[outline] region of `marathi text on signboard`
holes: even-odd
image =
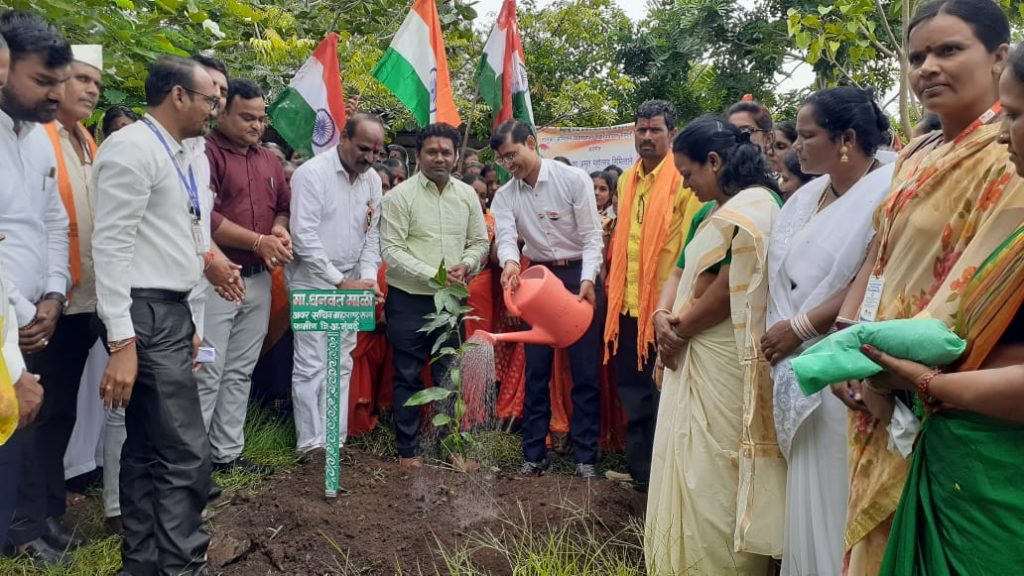
[[[290,293],[291,315],[291,326],[293,331],[345,332],[360,331],[374,331],[376,316],[375,312],[376,300],[373,292],[361,290],[295,290]]]

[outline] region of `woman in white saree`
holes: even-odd
[[[837,576],[841,573],[849,482],[847,455],[846,406],[827,390],[807,397],[800,391],[789,361],[832,329],[846,292],[861,267],[874,234],[872,214],[887,195],[893,172],[894,153],[876,152],[889,123],[869,92],[851,86],[820,91],[806,100],[797,118],[798,138],[794,145],[804,172],[823,175],[802,187],[787,201],[774,226],[768,248],[769,296],[767,324],[770,328],[762,339],[762,352],[771,363],[774,386],[774,419],[780,448],[788,463],[782,574],[797,576]]]
[[[659,350],[659,363],[664,366],[645,525],[645,557],[649,575],[767,575],[771,557],[781,550],[782,496],[785,471],[771,419],[771,386],[766,363],[757,350],[765,324],[767,289],[765,265],[767,239],[781,203],[766,172],[761,151],[741,132],[723,119],[705,118],[689,123],[673,143],[674,161],[686,185],[707,205],[694,219],[680,262],[663,287],[654,320]]]

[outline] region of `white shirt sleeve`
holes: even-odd
[[[597,274],[602,262],[602,255],[604,247],[603,234],[603,229],[596,205],[596,197],[593,191],[593,182],[581,171],[582,176],[571,192],[573,210],[579,233],[583,241],[581,280],[595,282]]]
[[[318,181],[314,171],[300,171],[295,173],[291,182],[292,191],[290,205],[290,227],[294,252],[315,276],[319,277],[332,286],[336,286],[345,279],[341,271],[334,266],[329,257],[320,237],[319,229],[324,208],[323,195],[325,187]]]
[[[108,342],[114,342],[135,336],[130,310],[132,301],[131,293],[132,264],[138,227],[146,210],[152,188],[149,178],[135,167],[130,141],[127,149],[116,151],[108,147],[120,144],[124,140],[112,140],[94,168],[94,189],[96,193],[96,216],[93,237],[93,255],[97,288],[97,310],[107,329]]]
[[[501,267],[510,261],[520,263],[520,253],[518,245],[518,230],[516,225],[515,216],[511,206],[510,198],[513,193],[510,188],[498,189],[492,201],[491,212],[495,222],[495,230],[498,259]]]
[[[57,292],[61,294],[66,294],[71,284],[71,279],[69,267],[69,219],[55,180],[53,178],[48,189],[44,191],[48,198],[44,219],[47,237],[47,259],[48,267],[44,293]]]
[[[373,179],[372,184],[371,200],[373,210],[369,227],[365,236],[359,260],[359,271],[361,279],[377,281],[377,274],[381,264],[380,237],[380,227],[382,192],[382,184],[379,179]]]
[[[34,320],[37,309],[35,304],[24,297],[12,282],[8,282],[7,291],[8,301],[15,311],[15,315],[11,316],[11,323],[19,327],[23,327],[28,325]]]
[[[14,306],[5,302],[0,302],[6,311],[3,324],[3,341],[2,352],[12,383],[17,381],[25,369],[25,364],[19,346],[19,342],[18,327],[15,321],[15,313]],[[6,286],[10,287],[9,282]]]

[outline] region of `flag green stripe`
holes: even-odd
[[[374,68],[371,74],[390,90],[412,113],[421,127],[430,124],[430,94],[428,89],[422,82],[414,67],[398,52],[393,48],[389,48]]]
[[[299,151],[308,158],[313,156],[312,145],[312,133],[316,118],[316,113],[303,97],[294,89],[288,88],[272,103],[268,110],[268,114],[271,118],[273,127],[282,138],[294,149]]]
[[[512,96],[513,116],[515,118],[532,125],[532,120],[530,116],[530,112],[527,105],[526,96],[525,92],[519,91],[521,92],[514,92]]]
[[[476,79],[478,83],[480,96],[490,105],[494,115],[499,112],[502,104],[502,87],[501,78],[491,66],[488,61],[485,54],[482,58],[476,74]]]

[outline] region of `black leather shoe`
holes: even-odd
[[[520,469],[519,474],[522,476],[540,476],[544,474],[548,467],[548,462],[546,459],[539,462],[535,462],[525,461]]]
[[[222,494],[222,489],[216,482],[211,480],[211,485],[208,494],[208,502],[212,502],[218,499]]]
[[[67,530],[57,518],[50,517],[45,520],[42,538],[45,542],[58,551],[67,551],[74,550],[82,546],[83,542],[81,539],[75,536],[73,531]]]
[[[262,476],[274,474],[274,470],[272,466],[256,464],[241,456],[230,462],[222,463],[213,463],[213,470],[216,472],[225,472],[237,469],[247,474],[260,475]]]
[[[43,565],[66,565],[70,563],[71,559],[71,555],[55,548],[50,545],[41,537],[22,546],[18,547],[18,554],[31,560],[33,563]]]

